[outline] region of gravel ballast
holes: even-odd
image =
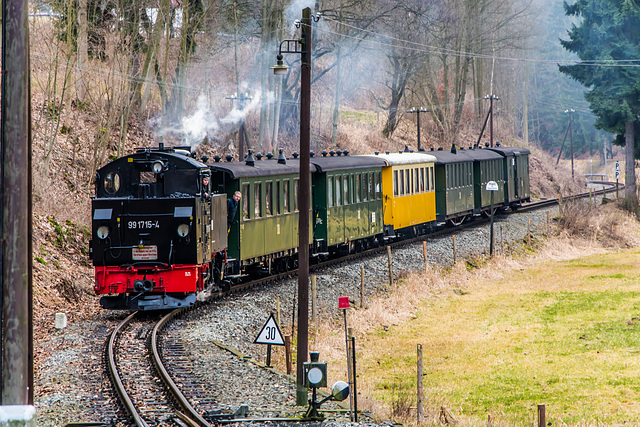
[[[298,414],[304,409],[295,406],[295,386],[291,377],[261,368],[256,364],[219,349],[215,342],[230,346],[254,360],[264,362],[266,351],[265,345],[252,344],[264,323],[280,301],[281,328],[290,330],[297,292],[297,280],[293,278],[270,287],[234,295],[225,300],[212,303],[209,309],[185,316],[179,323],[186,325],[180,338],[204,381],[214,388],[215,399],[225,411],[234,411],[239,404],[249,404],[251,417],[285,417]],[[80,421],[106,422],[113,419],[116,408],[108,378],[104,377],[102,360],[105,340],[108,333],[125,316],[123,312],[98,311],[94,319],[70,324],[67,328],[56,332],[45,342],[40,344],[46,356],[35,374],[38,426],[51,426]],[[379,255],[364,260],[340,264],[318,273],[318,311],[320,319],[336,316],[338,296],[359,294],[361,265],[366,265],[365,299],[384,294],[388,287],[388,269],[386,252]],[[530,220],[531,234],[537,236],[546,232],[548,213],[556,215],[558,207],[497,217],[494,225],[496,246],[526,239]],[[489,223],[461,229],[453,229],[458,260],[489,253]],[[393,249],[393,271],[396,278],[424,267],[422,242]],[[453,263],[452,237],[427,238],[428,262],[437,267],[447,267]],[[330,421],[346,423],[349,418],[339,411],[328,413]],[[323,408],[339,409],[334,403],[326,403]],[[365,418],[364,423],[372,423],[371,418]],[[218,388],[216,384],[228,384]]]

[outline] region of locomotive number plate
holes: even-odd
[[[158,251],[157,246],[153,245],[154,246],[145,246],[141,249],[137,247],[132,248],[132,260],[158,260]]]

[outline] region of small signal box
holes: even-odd
[[[350,308],[350,306],[349,297],[339,297],[339,304],[338,308],[341,309],[345,309]]]
[[[327,362],[319,362],[319,352],[310,352],[310,356],[311,362],[304,363],[305,379],[306,387],[311,388],[327,387]]]

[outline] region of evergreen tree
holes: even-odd
[[[599,128],[618,135],[618,144],[624,138],[626,151],[625,186],[625,204],[628,209],[638,212],[638,204],[634,165],[634,126],[640,113],[640,8],[634,0],[577,0],[573,5],[563,4],[567,15],[581,18],[579,25],[573,25],[569,33],[569,40],[560,41],[564,48],[577,54],[581,61],[578,65],[560,66],[560,71],[569,75],[589,89],[584,96],[597,118],[595,124]]]

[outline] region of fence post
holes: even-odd
[[[548,238],[549,237],[550,229],[550,214],[548,210],[546,214],[547,218],[547,234],[546,232]]]
[[[427,271],[428,265],[427,254],[426,241],[423,241],[423,256],[424,260],[425,274]]]
[[[457,261],[456,245],[455,243],[456,237],[454,234],[452,237],[453,259],[453,264],[455,265]]]
[[[311,312],[312,322],[315,326],[316,319],[317,305],[317,278],[315,274],[314,274],[312,275],[311,276],[311,304],[312,308]]]
[[[364,265],[361,265],[361,282],[360,293],[361,307],[363,308],[365,307],[364,292]]]
[[[546,427],[546,409],[544,404],[539,404],[537,408],[538,410],[538,426],[541,427]]]
[[[418,424],[422,423],[424,419],[423,404],[423,361],[422,344],[417,344],[417,422]]]
[[[527,242],[528,246],[531,246],[531,221],[532,220],[528,219],[528,225]]]
[[[291,346],[291,336],[287,335],[286,334],[284,338],[285,344],[285,357],[286,371],[287,375],[291,375],[292,370],[291,361],[292,363]]]
[[[393,284],[393,272],[392,259],[391,250],[390,246],[387,246],[388,263],[389,279],[389,283],[391,287]]]

